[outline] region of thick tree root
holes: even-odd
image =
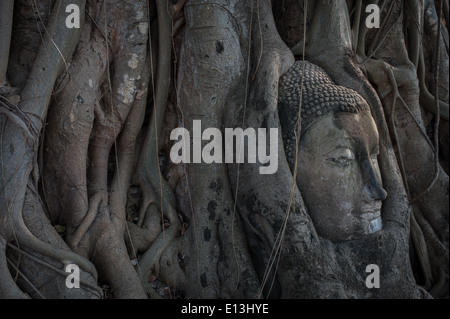
[[[56,248],[48,243],[42,241],[34,236],[25,225],[21,211],[18,213],[13,215],[13,223],[18,242],[20,246],[23,246],[33,250],[39,253],[56,259],[60,261],[64,264],[69,264],[73,263],[78,265],[83,270],[91,274],[94,279],[97,280],[98,276],[96,269],[90,261],[83,257],[70,251]]]
[[[106,203],[109,195],[105,192],[98,192],[91,197],[89,201],[89,209],[85,216],[81,225],[77,229],[73,236],[70,239],[69,245],[73,248],[77,246],[82,238],[88,230],[88,229],[94,221],[101,203]]]
[[[156,0],[158,20],[158,65],[156,77],[156,87],[154,90],[154,107],[148,130],[141,151],[137,166],[133,184],[140,185],[143,192],[143,198],[139,213],[138,226],[142,226],[145,218],[149,218],[148,215],[157,212],[153,209],[156,205],[161,214],[161,223],[163,223],[164,217],[168,219],[170,225],[168,229],[163,230],[140,259],[139,264],[140,277],[143,282],[147,281],[148,275],[152,272],[158,275],[161,256],[179,232],[181,224],[175,209],[175,198],[172,191],[168,186],[160,172],[158,156],[159,150],[159,137],[161,133],[161,128],[165,113],[170,81],[171,59],[171,20],[167,11],[169,3],[165,0]],[[151,67],[153,70],[153,63]]]
[[[53,271],[61,276],[66,280],[68,273],[56,267],[42,259],[36,257],[32,254],[27,252],[26,250],[20,249],[16,246],[14,244],[8,243],[8,247],[14,250],[19,254],[21,254],[26,257],[43,266]],[[80,285],[84,288],[88,289],[99,297],[103,296],[103,292],[100,287],[92,285],[92,283],[86,280],[82,277],[80,277]],[[17,262],[13,264],[17,265]]]
[[[250,74],[249,63],[252,22],[256,1],[235,2],[234,4],[220,0],[210,1],[189,1],[185,8],[186,28],[180,53],[180,65],[178,73],[177,100],[182,116],[183,127],[192,133],[194,120],[201,120],[202,128],[211,127],[242,127],[242,119],[246,81],[246,75]],[[257,296],[258,280],[250,259],[240,217],[233,203],[233,195],[226,164],[213,163],[209,164],[188,164],[184,167],[185,179],[181,181],[185,188],[183,196],[188,200],[183,212],[191,224],[184,234],[189,243],[181,252],[186,255],[185,273],[190,286],[186,297],[217,298],[253,298]],[[228,122],[227,115],[237,117],[239,124]],[[237,14],[245,11],[245,15]]]
[[[109,213],[106,207],[100,207],[99,216],[90,231],[90,235],[96,240],[96,244],[93,248],[92,259],[99,272],[101,280],[109,283],[113,290],[114,297],[120,299],[140,299],[147,298],[143,286],[144,282],[139,279],[134,268],[129,259],[123,237],[123,233],[119,233],[112,224],[108,217]]]
[[[158,238],[154,241],[150,247],[140,258],[139,262],[140,276],[142,281],[146,282],[150,273],[159,274],[161,269],[160,266],[160,261],[163,254],[165,254],[167,247],[169,247],[179,232],[179,223],[175,222],[170,225],[168,229],[164,230],[159,234]],[[177,220],[178,216],[174,214]]]
[[[146,1],[123,2],[105,1],[102,6],[94,2],[90,3],[91,20],[83,26],[85,31],[74,59],[73,75],[61,92],[62,110],[56,106],[52,111],[52,119],[48,132],[47,169],[49,176],[46,186],[54,198],[48,198],[52,213],[58,217],[62,212],[68,227],[67,241],[74,250],[85,256],[89,256],[99,270],[102,281],[107,282],[113,287],[114,296],[118,298],[145,298],[145,293],[128,256],[124,240],[126,224],[125,214],[126,198],[134,157],[134,141],[141,126],[145,110],[149,72],[146,46],[148,38],[148,26],[151,21],[146,20]],[[108,163],[111,150],[124,126],[120,143],[115,145],[117,166],[112,185],[108,185]],[[80,159],[71,172],[66,170],[66,166],[72,166],[73,157]],[[53,203],[60,203],[62,198],[68,202],[68,207],[54,207]],[[51,153],[62,157],[62,161],[56,162]],[[114,62],[114,72],[107,66]],[[104,98],[100,89],[106,89]],[[85,160],[89,156],[89,166]]]
[[[128,247],[133,247],[135,251],[130,253],[131,257],[134,258],[136,257],[135,253],[142,253],[146,251],[152,244],[161,232],[160,229],[152,231],[147,230],[137,226],[135,223],[127,222],[128,227],[129,231],[129,236],[125,236]]]

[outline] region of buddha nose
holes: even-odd
[[[385,200],[387,196],[387,193],[382,186],[380,181],[377,176],[374,165],[370,159],[368,159],[363,162],[362,168],[363,172],[363,177],[365,181],[365,189],[369,195],[372,200]]]

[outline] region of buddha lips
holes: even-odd
[[[201,120],[193,120],[192,131],[192,144],[191,141],[191,135],[188,129],[184,128],[177,128],[173,129],[170,135],[170,139],[176,141],[172,147],[170,153],[170,158],[173,163],[205,163],[209,164],[214,163],[256,163],[257,161],[262,164],[259,168],[260,174],[274,174],[278,168],[278,128],[270,128],[268,137],[266,128],[248,128],[244,130],[241,128],[224,128],[224,137],[221,130],[217,128],[206,128],[202,133]],[[206,145],[204,141],[209,141]]]

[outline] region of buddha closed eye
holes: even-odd
[[[382,226],[381,215],[382,201],[388,196],[383,188],[377,159],[379,147],[378,131],[367,104],[357,92],[334,84],[324,70],[306,61],[304,88],[302,96],[301,123],[301,132],[297,159],[294,155],[295,139],[289,137],[289,132],[294,131],[295,116],[298,112],[299,86],[293,90],[291,84],[301,83],[301,63],[297,63],[281,80],[279,106],[284,141],[291,169],[296,166],[292,164],[298,159],[297,172],[297,184],[301,192],[309,214],[319,235],[336,242],[357,239],[380,230]]]

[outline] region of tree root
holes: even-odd
[[[149,82],[150,76],[153,79],[154,74],[151,74],[150,65],[151,56],[147,55],[142,74],[142,78],[139,90],[129,114],[126,120],[117,145],[117,167],[111,185],[110,195],[111,213],[111,219],[117,229],[124,229],[126,226],[126,218],[125,214],[126,208],[128,190],[130,183],[137,150],[136,141],[144,121],[147,102],[148,93],[150,87]]]
[[[68,273],[62,270],[43,260],[38,258],[24,250],[19,248],[13,244],[12,243],[8,243],[8,247],[9,247],[29,258],[36,262],[37,263],[42,265],[47,268],[52,270],[58,274],[65,278],[67,277]],[[102,296],[103,292],[101,288],[93,285],[84,279],[85,278],[80,277],[80,284],[98,294],[98,296]]]
[[[432,96],[425,85],[424,49],[421,42],[417,43],[417,36],[413,36],[410,51],[396,40],[402,29],[399,25],[386,40],[392,44],[378,51],[379,55],[393,57],[393,65],[380,66],[384,60],[369,60],[366,64],[371,82],[375,83],[379,94],[382,98],[387,118],[389,118],[389,130],[398,148],[396,152],[406,192],[413,209],[410,219],[410,234],[427,290],[436,284],[438,273],[435,268],[443,262],[436,260],[436,247],[446,246],[444,238],[448,238],[448,230],[445,226],[448,222],[448,206],[445,193],[448,188],[448,177],[443,173],[438,160],[438,150],[428,138],[422,119],[420,110],[421,106],[438,116],[441,108],[448,113],[448,105]],[[413,7],[412,21],[418,25],[411,26],[409,32],[414,34],[423,31],[423,22],[421,18],[420,8]],[[405,161],[413,154],[418,154],[413,161]],[[403,102],[401,106],[396,106],[397,101]],[[437,146],[436,126],[435,128],[435,142]],[[420,105],[417,97],[420,93]],[[413,4],[409,1],[409,9]],[[439,199],[443,194],[444,198]],[[438,255],[444,253],[440,251]]]
[[[6,256],[6,241],[0,233],[0,299],[11,299],[9,298],[18,299],[26,299],[28,298],[16,284],[8,268]]]
[[[434,281],[432,273],[431,264],[424,236],[422,230],[417,222],[414,214],[415,210],[414,209],[411,215],[411,232],[410,230],[412,240],[413,242],[415,251],[419,261],[420,266],[421,266],[424,277],[425,283],[425,288],[429,289]]]
[[[145,252],[152,244],[159,235],[161,231],[160,230],[156,231],[150,231],[142,228],[131,222],[127,222],[128,227],[129,231],[129,236],[124,236],[127,242],[127,246],[135,248],[133,254],[131,254],[132,258],[136,257],[134,253]]]
[[[428,289],[432,286],[433,279],[431,271],[431,264],[425,240],[423,233],[415,218],[416,209],[413,206],[413,210],[410,216],[410,233],[419,262],[422,268],[423,276],[424,274],[426,288]],[[405,188],[409,198],[410,198],[410,194],[405,165],[402,154],[401,143],[398,137],[395,121],[395,108],[397,99],[403,100],[398,90],[398,86],[394,72],[392,67],[386,65],[385,67],[387,71],[390,84],[393,91],[392,94],[392,104],[390,118],[390,123],[395,142],[397,143],[399,164],[401,170]],[[427,137],[419,123],[412,113],[405,102],[404,105],[408,110],[409,113],[424,136],[424,138],[428,141]],[[432,183],[429,188],[434,184],[435,178]],[[438,171],[437,166],[435,171]]]
[[[406,0],[406,7],[409,14],[409,19],[407,27],[408,36],[409,40],[409,46],[408,51],[411,62],[413,63],[416,69],[418,69],[419,60],[419,56],[421,48],[421,34],[423,34],[423,7],[420,2],[413,0]]]
[[[75,232],[73,236],[69,239],[69,245],[72,249],[76,247],[91,225],[93,223],[98,211],[99,206],[102,203],[106,203],[108,199],[108,193],[103,191],[104,192],[99,192],[95,194],[90,198],[89,203],[89,208],[82,222]]]
[[[164,268],[158,271],[160,279],[167,284],[169,288],[174,287],[178,290],[185,290],[188,284],[185,274],[183,270],[180,266],[180,259],[181,243],[178,237],[177,239],[170,244],[161,256],[160,263]]]
[[[78,42],[80,34],[80,28],[62,28],[57,26],[65,25],[66,16],[65,9],[69,4],[76,4],[80,9],[80,22],[84,21],[85,0],[60,0],[55,5],[47,28],[48,32],[44,35],[44,39],[36,57],[27,83],[21,93],[22,99],[19,106],[23,112],[35,116],[30,119],[40,132],[47,113],[52,91],[56,80],[63,68],[67,66],[66,61],[72,54]]]
[[[21,211],[18,213],[13,215],[13,224],[16,230],[16,234],[19,245],[33,250],[43,255],[48,256],[60,261],[64,264],[76,263],[83,270],[91,274],[93,278],[97,281],[98,275],[95,266],[90,261],[83,257],[70,251],[65,250],[54,247],[48,243],[42,241],[34,236],[25,225]]]
[[[139,267],[141,271],[140,275],[142,280],[146,281],[150,272],[154,272],[155,274],[159,274],[160,267],[159,266],[159,262],[162,255],[168,247],[178,234],[180,229],[181,224],[175,209],[173,207],[169,207],[164,211],[164,215],[169,219],[170,225],[168,228],[163,230],[153,242],[149,249],[142,255],[139,261]],[[163,223],[163,220],[160,221]]]
[[[170,279],[170,276],[164,276],[161,265],[165,271],[173,271],[171,265],[172,264],[167,264],[167,260],[178,260],[173,258],[163,258],[168,252],[168,248],[172,249],[172,244],[179,230],[175,227],[171,226],[167,230],[163,230],[159,237],[154,241],[150,247],[140,258],[139,262],[140,276],[142,281],[147,282],[149,275],[152,273],[156,274],[158,277],[163,276],[166,280]]]
[[[159,167],[158,153],[160,148],[159,143],[159,137],[165,113],[170,81],[171,59],[171,47],[172,43],[171,34],[171,20],[167,11],[168,7],[168,0],[157,0],[158,32],[159,32],[158,51],[158,65],[156,77],[156,89],[154,89],[154,107],[149,127],[141,151],[136,170],[135,181],[133,184],[141,186],[144,198],[140,208],[138,225],[141,226],[146,215],[152,211],[151,206],[156,204],[161,213],[162,218],[168,218],[170,225],[168,229],[162,231],[148,250],[144,253],[139,262],[141,280],[146,282],[149,272],[153,270],[157,275],[159,270],[158,264],[162,254],[168,245],[171,243],[178,233],[181,224],[175,209],[175,199],[173,193],[162,176]]]
[[[171,5],[169,11],[170,11],[170,15],[172,20],[177,20],[178,17],[185,5],[187,1],[188,0],[178,0],[175,4]]]
[[[429,91],[425,83],[425,66],[423,49],[421,48],[420,52],[418,68],[418,73],[420,89],[420,103],[425,109],[433,114],[437,114],[437,110],[435,102],[435,98]],[[439,99],[439,112],[442,119],[449,121],[449,104]]]
[[[431,271],[432,275],[431,288],[429,291],[432,296],[436,298],[448,298],[449,267],[449,255],[448,246],[446,247],[437,235],[435,231],[421,211],[417,210],[416,211],[415,217],[419,226],[423,233],[427,248],[431,264]],[[448,241],[448,231],[446,237]]]
[[[145,292],[143,288],[143,281],[140,280],[129,258],[123,237],[123,233],[119,233],[109,219],[109,212],[107,207],[101,207],[96,221],[89,231],[91,239],[89,241],[95,241],[95,245],[92,249],[92,254],[91,259],[96,266],[101,276],[101,280],[110,284],[115,298],[146,298]]]
[[[14,268],[18,275],[19,276],[30,286],[41,299],[46,299],[36,287],[36,286],[31,283],[25,275],[20,270],[18,266],[18,263],[14,263],[10,258],[6,257],[7,261],[10,265],[10,266]]]

